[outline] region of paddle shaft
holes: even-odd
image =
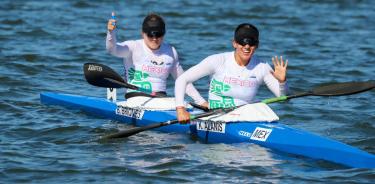
[[[289,99],[302,97],[307,96],[339,96],[350,95],[359,93],[371,90],[375,88],[375,82],[373,81],[369,81],[365,82],[348,82],[342,83],[328,84],[323,86],[317,87],[310,91],[288,96],[283,96],[272,98],[266,99],[260,102],[267,103],[265,104],[271,103],[288,100]]]
[[[152,124],[146,126],[133,128],[128,130],[121,131],[117,133],[106,136],[101,139],[104,139],[119,138],[128,137],[133,135],[144,131],[153,129],[165,126],[175,124],[180,122],[176,119],[175,120],[171,120],[164,122]],[[233,110],[233,108],[231,109],[219,109],[211,111],[194,116],[191,116],[191,120],[193,120],[199,118],[205,117],[222,112],[222,113],[225,112],[232,110]]]
[[[137,86],[131,84],[116,80],[109,78],[104,78],[104,79],[109,81],[113,83],[115,83],[119,85],[124,87],[125,88],[136,90],[142,91],[143,92],[147,90],[140,88]],[[155,97],[157,96],[156,94]]]
[[[312,95],[314,95],[310,92],[305,92],[307,93],[303,93],[294,95],[287,96],[283,96],[272,98],[266,99],[261,101],[261,102],[266,104],[278,102],[283,101],[294,98],[302,97]]]

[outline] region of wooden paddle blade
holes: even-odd
[[[351,82],[339,83],[329,84],[317,87],[313,90],[311,95],[318,96],[336,96],[349,95],[364,92],[375,88],[375,81],[368,81],[366,82]]]
[[[120,83],[125,83],[124,79],[112,69],[109,67],[101,64],[95,63],[85,63],[83,67],[84,70],[84,74],[86,79],[89,84],[100,87],[113,88],[120,88],[124,86]]]

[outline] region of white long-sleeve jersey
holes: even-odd
[[[260,85],[265,83],[275,96],[285,95],[287,91],[287,87],[286,83],[279,83],[277,79],[271,74],[272,69],[270,65],[259,60],[254,54],[247,66],[241,66],[236,63],[233,51],[209,56],[197,65],[189,69],[176,80],[175,88],[176,102],[176,106],[183,106],[184,94],[184,90],[187,83],[191,83],[205,76],[210,75],[209,100],[209,107],[214,108],[231,107],[249,103],[251,103],[257,92]]]
[[[124,63],[126,79],[128,83],[135,85],[150,92],[157,92],[166,91],[167,79],[170,73],[175,79],[184,72],[179,62],[178,55],[174,47],[163,42],[158,50],[153,51],[146,46],[143,39],[137,40],[131,40],[120,43],[116,43],[116,30],[112,31],[113,32],[107,31],[106,45],[107,51],[113,55],[119,57],[124,58],[123,63]],[[186,86],[186,92],[197,104],[201,104],[205,102],[204,98],[198,92],[191,83]]]

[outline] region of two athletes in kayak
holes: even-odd
[[[190,115],[186,110],[184,104],[185,92],[198,104],[212,108],[220,108],[233,107],[252,102],[261,84],[265,83],[275,96],[281,96],[286,94],[288,90],[286,80],[286,76],[288,61],[280,57],[276,56],[272,58],[274,69],[267,63],[260,60],[255,54],[255,52],[259,45],[259,31],[254,25],[246,23],[238,25],[234,33],[234,38],[232,42],[235,51],[217,54],[209,56],[195,66],[184,72],[179,62],[177,51],[174,47],[164,42],[164,36],[166,32],[164,19],[156,14],[149,14],[144,19],[141,34],[143,39],[135,40],[130,40],[118,43],[116,39],[116,20],[113,18],[108,21],[107,30],[106,47],[109,53],[118,57],[124,58],[125,76],[128,83],[135,85],[150,93],[159,95],[166,94],[166,87],[167,79],[170,74],[177,79],[175,83],[176,109],[177,116],[179,121],[184,123],[189,121]],[[207,75],[211,76],[210,83],[208,104],[191,83]],[[125,97],[128,98],[142,94],[133,90],[128,90]]]

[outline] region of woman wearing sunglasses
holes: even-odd
[[[244,104],[251,103],[258,90],[259,86],[263,83],[272,91],[275,96],[285,95],[287,91],[286,78],[286,74],[288,61],[284,61],[282,57],[273,56],[272,61],[274,65],[274,71],[270,65],[262,61],[254,54],[259,45],[259,31],[254,25],[245,23],[239,25],[236,29],[234,35],[234,39],[232,43],[234,51],[212,55],[206,58],[198,64],[188,70],[177,79],[175,86],[176,105],[178,120],[182,123],[188,122],[190,118],[190,114],[186,111],[183,103],[184,97],[184,91],[188,83],[191,83],[205,76],[210,76],[209,100],[208,101],[210,109],[217,108],[235,107]]]
[[[164,20],[158,15],[153,13],[146,16],[143,21],[141,35],[143,39],[135,40],[128,40],[121,43],[117,43],[116,38],[116,22],[114,14],[112,12],[112,18],[108,21],[107,28],[108,29],[106,41],[106,47],[109,53],[118,57],[124,58],[123,62],[125,67],[125,75],[128,83],[138,86],[149,94],[154,95],[166,95],[166,89],[167,79],[170,73],[175,78],[182,74],[183,70],[179,63],[178,54],[174,47],[162,41],[166,32]],[[207,107],[207,102],[199,94],[192,84],[186,84],[186,93],[193,98],[194,102]],[[151,96],[141,92],[128,89],[125,98],[130,98],[136,96]]]

